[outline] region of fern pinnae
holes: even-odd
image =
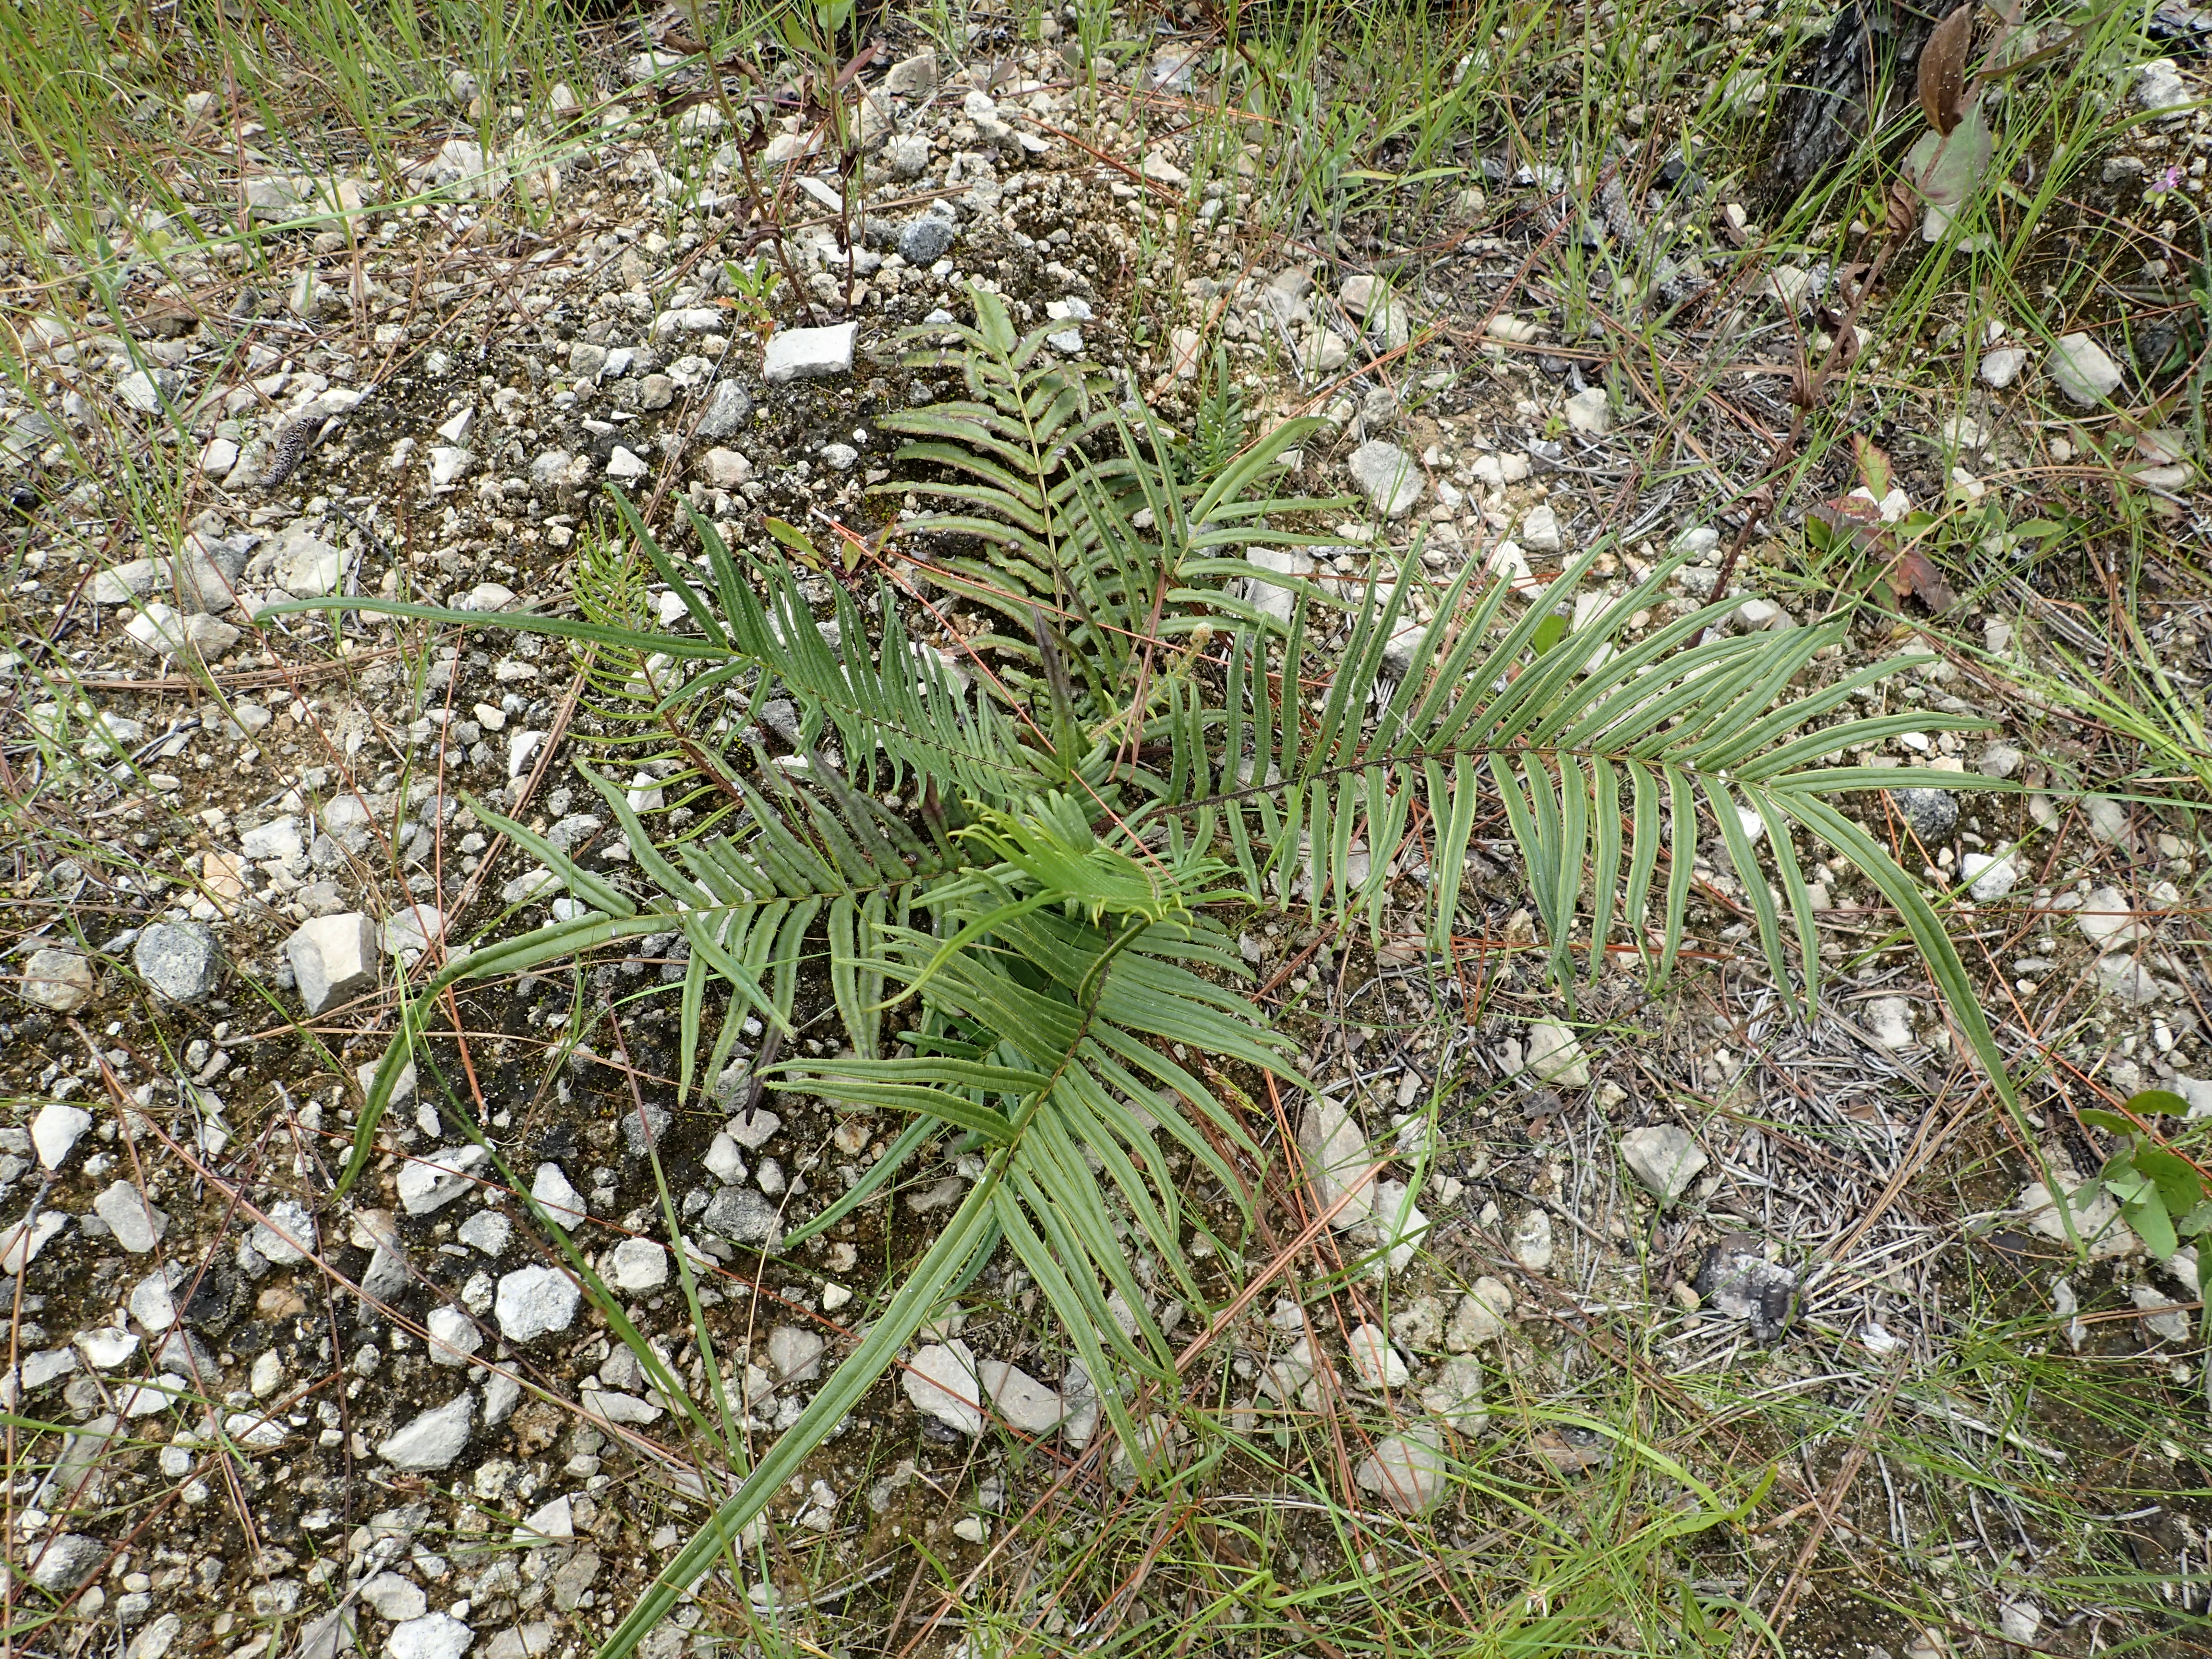
[[[1436,896],[1431,915],[1430,946],[1438,953],[1449,950],[1480,793],[1477,763],[1473,757],[1462,754],[1451,757],[1452,777],[1447,787],[1442,768],[1435,757],[1425,756],[1422,760],[1431,828],[1431,871]],[[1449,802],[1449,817],[1440,819],[1436,816],[1439,802]]]
[[[1809,1018],[1818,1006],[1819,982],[1821,972],[1817,921],[1809,890],[1794,847],[1796,825],[1779,810],[1766,791],[1748,789],[1745,792],[1766,829],[1765,836],[1785,902],[1789,904],[1801,968],[1803,1014]]]
[[[1674,657],[1680,646],[1705,630],[1714,620],[1709,610],[1700,610],[1652,631],[1644,641],[1621,650],[1585,680],[1583,707],[1566,698],[1541,730],[1546,738],[1556,737],[1559,746],[1584,751],[1604,734],[1620,730],[1651,700],[1672,686],[1670,676],[1658,672],[1658,665]]]
[[[1596,754],[1588,759],[1593,780],[1593,809],[1590,816],[1592,904],[1588,981],[1594,986],[1601,981],[1607,962],[1622,883],[1621,811],[1619,769],[1613,759]]]
[[[1632,824],[1626,882],[1622,898],[1620,921],[1644,963],[1648,980],[1657,978],[1657,973],[1650,954],[1645,919],[1652,880],[1656,870],[1661,827],[1661,776],[1650,765],[1639,760],[1629,759],[1621,763],[1628,769],[1632,794]]]
[[[1704,792],[1747,905],[1778,994],[1809,1012],[1810,966],[1796,997],[1791,996],[1792,976],[1784,951],[1779,918],[1773,895],[1735,796],[1727,783],[1714,776],[1704,780]]]
[[[1972,731],[1989,729],[1990,721],[1973,716],[1948,715],[1920,710],[1909,713],[1855,719],[1814,732],[1763,753],[1739,744],[1741,752],[1724,750],[1719,760],[1743,778],[1762,780],[1790,773],[1809,762],[1843,749],[1886,745],[1893,738],[1909,732]],[[2002,779],[1978,781],[1976,787],[2004,793],[2020,787]],[[1827,768],[1827,771],[1856,775],[1861,769]]]
[[[1583,884],[1584,863],[1589,840],[1589,787],[1583,767],[1575,755],[1562,753],[1552,757],[1558,774],[1559,806],[1556,836],[1555,913],[1558,919],[1552,935],[1552,965],[1555,982],[1567,988],[1576,981],[1571,952]],[[1544,798],[1549,798],[1549,777],[1545,777]],[[1530,769],[1543,776],[1540,761]]]
[[[1668,845],[1669,868],[1663,919],[1663,945],[1657,979],[1661,983],[1670,981],[1675,970],[1686,930],[1688,901],[1694,872],[1698,831],[1696,803],[1689,776],[1680,768],[1667,765],[1661,769],[1668,792],[1671,835]]]

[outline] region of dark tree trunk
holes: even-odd
[[[1826,36],[1799,58],[1780,100],[1769,173],[1773,204],[1786,206],[1865,137],[1881,88],[1893,88],[1892,97],[1912,98],[1920,51],[1948,0],[1849,0]]]

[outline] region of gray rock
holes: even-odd
[[[1246,549],[1245,562],[1258,569],[1299,578],[1311,578],[1319,568],[1313,556],[1295,550],[1255,546]],[[1242,585],[1242,596],[1273,620],[1288,624],[1295,609],[1296,595],[1287,587],[1256,577],[1246,579]]]
[[[1636,1179],[1665,1207],[1676,1201],[1708,1164],[1708,1157],[1688,1132],[1675,1125],[1657,1125],[1635,1129],[1622,1136],[1619,1143],[1621,1157]]]
[[[1388,1271],[1400,1273],[1408,1267],[1427,1234],[1431,1221],[1414,1202],[1413,1191],[1405,1182],[1393,1179],[1380,1182],[1375,1192],[1374,1229],[1385,1245]]]
[[[185,1277],[185,1271],[180,1264],[173,1262],[140,1280],[132,1289],[126,1301],[130,1315],[149,1335],[159,1336],[167,1333],[177,1322],[177,1306],[173,1295],[173,1287]]]
[[[665,410],[674,402],[677,387],[672,378],[665,373],[655,373],[646,375],[639,383],[638,398],[641,409],[648,411]]]
[[[311,1015],[375,990],[379,981],[376,930],[369,918],[362,912],[315,918],[301,925],[286,943],[286,951],[306,1009]]]
[[[858,324],[849,322],[822,327],[782,330],[770,339],[766,350],[762,376],[769,384],[785,383],[795,379],[839,376],[852,372]]]
[[[411,1279],[404,1254],[382,1245],[375,1249],[359,1283],[364,1298],[372,1304],[388,1304],[405,1291]]]
[[[1994,855],[1969,852],[1961,855],[1960,870],[1969,883],[1970,896],[1978,902],[1992,902],[2008,895],[2021,873],[2017,860],[2012,854]]]
[[[1993,389],[2003,390],[2016,380],[2027,363],[2029,355],[2026,349],[2017,346],[2001,346],[1985,353],[1978,369],[1981,380]]]
[[[1906,824],[1923,847],[1932,851],[1936,843],[1948,838],[1955,828],[1960,815],[1957,797],[1951,790],[1936,787],[1912,787],[1897,790],[1893,799]]]
[[[884,74],[881,84],[882,90],[892,95],[908,98],[926,96],[936,88],[939,80],[939,64],[936,52],[931,48],[894,64]]]
[[[1407,620],[1399,623],[1384,642],[1381,665],[1383,676],[1390,679],[1402,679],[1413,671],[1415,660],[1428,635],[1429,628],[1417,621]]]
[[[1425,490],[1425,482],[1417,460],[1396,446],[1380,440],[1370,440],[1354,451],[1348,464],[1352,477],[1377,515],[1389,520],[1406,516],[1420,500]]]
[[[1559,552],[1563,545],[1563,537],[1555,510],[1547,501],[1534,507],[1524,515],[1516,536],[1523,547],[1538,552]]]
[[[447,1404],[419,1414],[376,1448],[378,1456],[395,1468],[407,1472],[424,1472],[447,1468],[459,1457],[470,1441],[474,1412],[473,1396],[465,1389]]]
[[[434,1613],[396,1625],[386,1639],[387,1659],[461,1659],[475,1641],[475,1633],[468,1625],[443,1613]]]
[[[398,1108],[414,1097],[418,1085],[416,1063],[410,1060],[404,1062],[400,1068],[387,1101],[388,1107]],[[380,1060],[364,1062],[356,1068],[356,1079],[362,1094],[366,1097],[372,1088],[382,1063]]]
[[[1527,1071],[1538,1080],[1562,1089],[1578,1089],[1589,1086],[1592,1077],[1587,1056],[1572,1030],[1556,1019],[1540,1019],[1529,1024],[1527,1039]]]
[[[1391,1315],[1389,1322],[1392,1340],[1402,1348],[1417,1352],[1433,1352],[1441,1342],[1445,1327],[1445,1314],[1443,1301],[1436,1296],[1416,1297]]]
[[[17,1373],[8,1381],[19,1383],[23,1393],[33,1393],[50,1385],[62,1376],[72,1374],[78,1369],[76,1354],[70,1349],[62,1348],[35,1352],[25,1356]]]
[[[752,410],[751,399],[744,388],[734,380],[725,380],[717,383],[697,426],[697,436],[710,440],[726,438],[735,434]]]
[[[1766,1261],[1760,1241],[1755,1235],[1739,1233],[1728,1236],[1710,1249],[1692,1284],[1706,1306],[1729,1318],[1747,1322],[1753,1340],[1768,1344],[1784,1334],[1794,1319],[1797,1301],[1797,1276],[1792,1269]]]
[[[956,1339],[948,1344],[930,1344],[919,1350],[901,1374],[902,1385],[910,1401],[924,1414],[967,1436],[981,1435],[986,1422],[979,1406],[983,1395],[974,1356],[965,1344]]]
[[[521,1383],[504,1372],[492,1372],[483,1377],[484,1401],[483,1422],[486,1431],[495,1429],[506,1422],[519,1404],[521,1395]]]
[[[538,1620],[517,1626],[510,1624],[494,1633],[484,1650],[482,1659],[541,1659],[553,1646],[555,1628],[550,1621]],[[640,1650],[648,1659],[656,1659],[653,1636],[648,1636]],[[660,1628],[677,1631],[680,1637],[680,1629],[672,1624]],[[678,1654],[683,1650],[680,1644],[670,1651]]]
[[[2115,886],[2100,886],[2083,897],[2077,915],[2077,926],[2084,937],[2100,951],[2109,951],[2148,936],[2153,930],[2149,923],[2136,915],[2136,905],[2124,892]]]
[[[1401,1515],[1423,1515],[1436,1505],[1445,1492],[1449,1465],[1431,1430],[1418,1428],[1376,1441],[1372,1454],[1358,1466],[1354,1477],[1361,1489],[1377,1494]]]
[[[112,1325],[94,1328],[78,1333],[74,1341],[76,1349],[93,1370],[109,1372],[128,1362],[142,1346],[139,1336],[122,1327]]]
[[[1464,1353],[1499,1338],[1504,1332],[1515,1304],[1513,1292],[1507,1284],[1486,1275],[1477,1279],[1455,1310],[1444,1333],[1445,1347],[1454,1353]]]
[[[149,604],[124,624],[124,631],[143,652],[156,657],[199,657],[200,661],[213,661],[239,642],[239,631],[226,622],[218,622],[202,610],[187,616],[167,604]]]
[[[1531,1209],[1516,1225],[1509,1243],[1516,1260],[1528,1271],[1540,1273],[1547,1271],[1553,1263],[1555,1249],[1553,1223],[1549,1212],[1542,1208]]]
[[[898,252],[908,264],[918,268],[929,266],[949,250],[954,237],[954,225],[942,214],[927,213],[915,217],[902,227],[899,234]]]
[[[456,1233],[459,1242],[489,1257],[495,1258],[501,1255],[512,1238],[513,1225],[507,1217],[496,1211],[485,1210],[475,1212],[462,1222]],[[641,1240],[624,1243],[650,1243]]]
[[[298,863],[304,851],[300,819],[296,816],[286,815],[241,832],[240,850],[246,858],[256,862],[270,862],[288,866]]]
[[[1348,1106],[1331,1097],[1309,1097],[1299,1126],[1298,1142],[1317,1200],[1324,1210],[1334,1206],[1348,1188],[1352,1194],[1335,1213],[1333,1226],[1346,1231],[1370,1219],[1376,1201],[1375,1180],[1359,1179],[1376,1159],[1370,1153],[1366,1139]]]
[[[58,1210],[41,1209],[34,1219],[18,1221],[0,1231],[0,1273],[19,1275],[37,1257],[45,1246],[68,1226],[68,1217]]]
[[[648,1101],[641,1114],[635,1105],[624,1108],[620,1117],[623,1135],[629,1152],[633,1157],[644,1158],[650,1145],[657,1145],[672,1120],[668,1109]]]
[[[575,1316],[580,1300],[580,1288],[567,1275],[550,1267],[533,1266],[507,1273],[499,1280],[495,1313],[502,1334],[514,1341],[530,1341],[539,1336],[567,1329]]]
[[[427,951],[434,941],[441,940],[446,927],[446,916],[437,906],[419,902],[403,906],[385,921],[381,932],[381,948],[389,955],[410,951],[419,954]]]
[[[588,1218],[586,1199],[574,1187],[558,1164],[550,1162],[538,1164],[532,1183],[532,1197],[546,1210],[549,1218],[558,1226],[573,1230]]]
[[[553,1574],[550,1583],[556,1610],[571,1613],[581,1604],[584,1595],[595,1578],[602,1565],[602,1559],[595,1551],[583,1550],[572,1557]]]
[[[287,1199],[268,1206],[268,1221],[256,1223],[249,1234],[255,1250],[269,1261],[281,1266],[301,1261],[318,1247],[319,1237],[315,1221],[306,1207],[297,1200]]]
[[[174,1613],[165,1613],[146,1626],[132,1638],[125,1652],[125,1659],[165,1659],[178,1636],[182,1632],[184,1622],[181,1615]],[[313,1656],[312,1659],[325,1659],[325,1656]]]
[[[276,585],[296,598],[324,597],[337,592],[343,579],[345,561],[342,550],[301,530],[295,529],[264,555]]]
[[[169,1218],[127,1180],[117,1180],[93,1200],[94,1211],[108,1227],[119,1247],[132,1254],[148,1253],[166,1234]]]
[[[575,1537],[574,1502],[565,1496],[542,1505],[527,1516],[512,1535],[517,1540],[535,1548],[547,1542],[573,1542]]]
[[[2015,745],[1998,739],[1984,745],[1977,762],[1977,769],[1984,775],[2001,780],[2011,778],[2025,762],[2025,754]]]
[[[932,152],[928,137],[917,133],[894,135],[885,144],[884,153],[887,169],[894,179],[907,180],[919,177],[929,166]]]
[[[202,922],[154,922],[142,931],[133,950],[133,963],[140,976],[160,1000],[175,1005],[195,1003],[210,995],[218,981],[222,959],[213,932]]]
[[[1382,1327],[1363,1322],[1348,1334],[1347,1349],[1355,1374],[1364,1387],[1375,1389],[1402,1388],[1410,1378],[1410,1370],[1403,1358],[1397,1353]]]
[[[738,1243],[772,1250],[781,1232],[776,1207],[763,1195],[750,1188],[729,1188],[716,1194],[702,1215],[702,1224],[709,1231]]]
[[[2159,58],[2144,64],[2138,71],[2131,94],[2137,106],[2148,112],[2179,115],[2192,100],[2191,91],[2173,58]]]
[[[2069,1217],[2062,1218],[2048,1188],[2040,1182],[2029,1184],[2016,1200],[2015,1212],[2032,1231],[2047,1239],[2072,1245],[2066,1228],[2069,1218],[2075,1236],[2087,1243],[2092,1262],[2136,1254],[2142,1249],[2141,1241],[2121,1217],[2119,1208],[2108,1192],[2100,1191],[2086,1200],[2078,1195],[2080,1178],[2061,1171],[2060,1188],[2069,1195]]]
[[[94,1120],[90,1113],[81,1108],[59,1102],[49,1102],[33,1117],[29,1131],[32,1145],[42,1168],[50,1170],[59,1169],[82,1135],[92,1127]]]
[[[2130,839],[2130,825],[2127,808],[2111,796],[2090,795],[2083,798],[2083,810],[2091,833],[2098,839],[2112,845],[2126,846]]]
[[[827,1345],[821,1334],[796,1326],[778,1326],[771,1331],[766,1344],[769,1362],[780,1381],[805,1382],[817,1378]]]
[[[38,1589],[56,1595],[75,1591],[88,1581],[107,1556],[109,1547],[97,1540],[80,1534],[61,1533],[23,1547],[28,1558],[31,1581]]]
[[[95,990],[94,976],[88,958],[76,951],[47,946],[34,952],[26,964],[20,993],[25,1000],[64,1015],[79,1011],[91,1000]]]
[[[1054,1431],[1068,1414],[1069,1406],[1061,1395],[1019,1368],[1004,1361],[985,1360],[977,1366],[978,1376],[995,1415],[1010,1427],[1021,1433],[1039,1437]]]
[[[1913,1047],[1917,1040],[1913,1025],[1911,1004],[1902,996],[1875,999],[1867,1006],[1866,1022],[1869,1033],[1876,1045],[1896,1053]]]
[[[1577,433],[1593,436],[1604,435],[1610,428],[1609,397],[1603,386],[1591,386],[1566,398],[1563,405],[1563,413],[1571,429]]]
[[[426,1320],[428,1356],[434,1364],[455,1367],[465,1364],[481,1346],[483,1334],[472,1318],[463,1310],[447,1304],[433,1310]]]
[[[2099,957],[2094,969],[2097,989],[2129,1006],[2143,1007],[2157,1000],[2160,994],[2155,978],[2144,966],[2124,953]]]
[[[2055,383],[2075,404],[2086,408],[2097,406],[2121,386],[2124,374],[2120,367],[2088,333],[2076,332],[2061,337],[2053,345],[2046,367]]]
[[[669,1276],[668,1254],[661,1245],[649,1239],[633,1237],[619,1242],[611,1253],[606,1271],[611,1283],[617,1289],[638,1293],[655,1290],[665,1284]]]
[[[116,392],[118,400],[132,410],[143,414],[158,414],[166,401],[173,397],[182,383],[174,371],[163,369],[153,371],[139,370],[130,373],[117,383]]]
[[[484,1150],[472,1144],[432,1152],[422,1159],[403,1164],[395,1179],[397,1193],[404,1212],[411,1216],[432,1213],[463,1195],[475,1185],[467,1174],[485,1159]]]
[[[728,448],[718,447],[708,450],[700,463],[700,471],[709,485],[718,489],[731,490],[738,489],[753,477],[754,470],[749,459],[740,453]]]
[[[1488,1414],[1483,1396],[1481,1362],[1469,1355],[1462,1355],[1447,1361],[1440,1369],[1436,1381],[1422,1391],[1421,1402],[1425,1410],[1443,1419],[1462,1434],[1480,1435],[1488,1426]]]
[[[427,1610],[427,1599],[422,1589],[410,1580],[386,1571],[374,1575],[362,1583],[359,1593],[361,1601],[386,1621],[399,1623],[421,1617]]]

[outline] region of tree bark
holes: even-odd
[[[1920,53],[1944,0],[1922,0],[1927,9],[1910,0],[1848,0],[1828,33],[1802,56],[1780,100],[1770,167],[1773,205],[1786,207],[1864,138],[1878,110],[1875,100],[1885,88],[1911,94]]]

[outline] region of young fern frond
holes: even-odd
[[[999,296],[977,291],[975,326],[956,326],[963,350],[922,350],[908,360],[917,368],[959,363],[971,397],[880,417],[881,427],[914,439],[897,452],[901,461],[937,468],[950,477],[878,485],[878,490],[933,496],[951,507],[906,521],[907,534],[974,538],[988,546],[987,557],[956,552],[929,565],[936,580],[1018,624],[1000,644],[1020,651],[1030,606],[1043,609],[1068,645],[1070,659],[1096,702],[1111,706],[1147,641],[1175,635],[1220,612],[1223,594],[1193,586],[1226,568],[1217,550],[1233,545],[1305,545],[1328,538],[1268,528],[1266,514],[1324,509],[1335,502],[1254,495],[1281,474],[1281,457],[1323,423],[1310,417],[1285,422],[1218,470],[1185,477],[1176,441],[1140,406],[1134,420],[1109,401],[1112,385],[1093,364],[1062,365],[1042,353],[1052,324],[1018,337]],[[927,339],[949,331],[933,325],[908,333]],[[1239,599],[1228,606],[1233,615],[1256,616]]]

